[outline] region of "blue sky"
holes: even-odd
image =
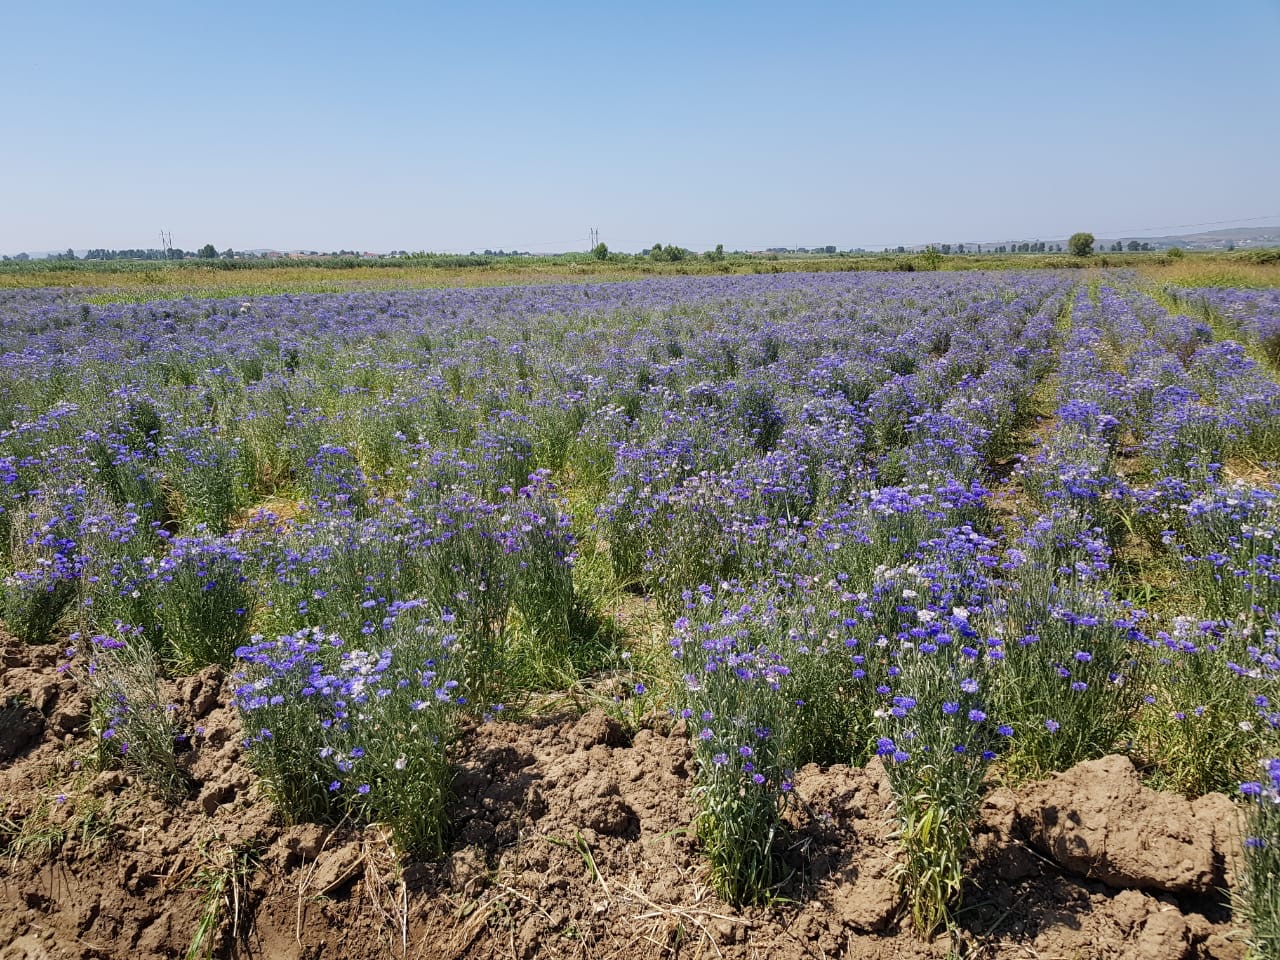
[[[218,2],[10,2],[0,32],[0,89],[5,90],[0,145],[0,251],[156,246],[163,227],[180,247],[409,250],[582,249],[591,225],[613,249],[637,249],[658,242],[691,246],[861,245],[1060,237],[1082,228],[1103,236],[1213,221],[1280,216],[1280,0],[1234,2],[915,3],[437,3]]]

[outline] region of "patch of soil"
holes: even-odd
[[[204,730],[184,759],[194,784],[188,798],[165,806],[120,772],[92,773],[73,759],[87,756],[86,707],[50,649],[10,647],[4,653],[0,703],[21,704],[14,753],[0,760],[0,960],[184,956],[204,917],[209,920],[205,946],[214,957],[633,958],[926,958],[960,954],[1009,960],[1032,957],[1242,958],[1214,884],[1226,882],[1235,853],[1225,821],[1233,807],[1224,796],[1189,802],[1143,788],[1127,759],[1107,758],[1018,790],[992,790],[978,831],[965,908],[956,940],[921,941],[903,924],[889,814],[891,793],[881,764],[798,771],[786,862],[793,870],[777,906],[735,910],[710,892],[694,835],[690,754],[683,729],[641,729],[632,736],[600,711],[470,728],[459,746],[449,852],[439,863],[400,862],[380,829],[304,824],[287,828],[273,812],[244,763],[228,677],[214,667],[171,685],[186,722]],[[208,894],[212,876],[227,878],[219,892]]]

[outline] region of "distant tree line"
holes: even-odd
[[[168,250],[152,249],[114,249],[94,248],[87,251],[82,259],[87,260],[144,260],[148,261],[177,260],[185,258],[188,254],[180,248],[173,248]]]

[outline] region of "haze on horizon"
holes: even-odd
[[[28,3],[7,8],[0,82],[6,91],[5,150],[0,151],[0,253],[94,247],[155,247],[164,228],[178,247],[461,251],[496,247],[544,252],[585,248],[588,225],[613,249],[636,250],[658,241],[692,247],[865,246],[1063,236],[1079,228],[1106,236],[1173,232],[1170,227],[1280,217],[1279,2],[1250,0],[1227,6],[1191,2],[856,5],[831,3],[587,4],[490,4],[477,8],[391,2],[368,7],[322,2],[102,5],[70,0],[53,7]]]

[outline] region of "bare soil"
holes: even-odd
[[[691,764],[684,730],[655,724],[631,734],[599,710],[469,728],[459,745],[449,853],[436,864],[400,861],[379,829],[282,823],[245,765],[228,678],[215,667],[175,683],[170,691],[190,724],[204,729],[185,759],[193,782],[187,798],[165,805],[121,771],[94,772],[85,703],[71,678],[58,672],[56,649],[8,645],[0,655],[0,960],[186,957],[204,917],[209,929],[197,956],[249,958],[757,958],[914,958],[958,956],[1001,958],[1243,958],[1224,893],[1238,849],[1231,802],[1221,795],[1190,801],[1146,789],[1126,757],[1105,757],[1041,783],[992,790],[977,832],[961,929],[930,942],[917,938],[902,915],[890,821],[890,792],[881,765],[800,770],[786,860],[793,872],[774,906],[735,910],[710,892],[694,835]]]

